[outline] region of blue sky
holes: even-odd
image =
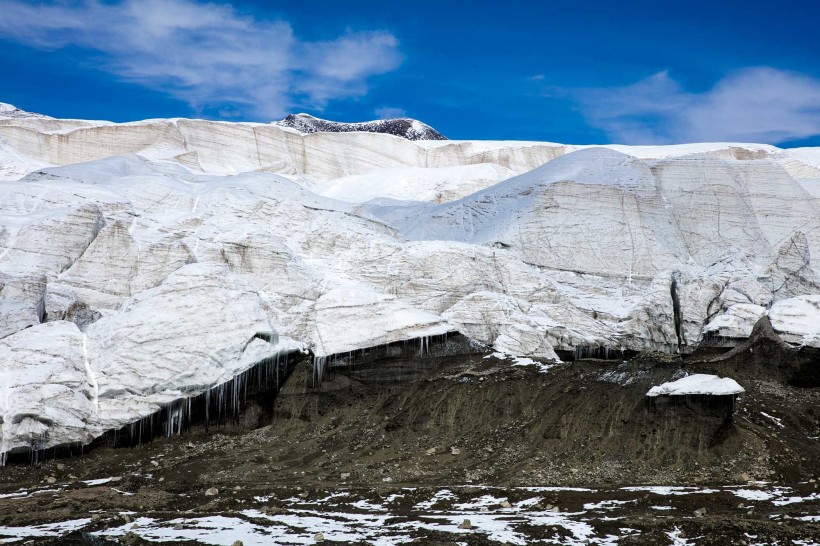
[[[20,0],[0,0],[0,101],[54,116],[126,121],[154,117],[202,117],[214,119],[269,121],[300,110],[334,120],[356,121],[400,114],[421,119],[451,138],[546,140],[578,144],[616,142],[638,144],[720,140],[768,142],[787,146],[820,144],[820,42],[816,26],[820,18],[820,2],[696,1],[667,2],[427,1],[335,1],[285,2],[162,0],[24,2]]]

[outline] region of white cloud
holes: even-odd
[[[43,4],[9,0],[0,0],[0,39],[13,41],[44,50],[54,50],[68,46],[77,46],[98,52],[100,67],[126,80],[168,93],[189,103],[195,110],[236,111],[263,118],[279,117],[297,107],[322,108],[328,101],[365,95],[369,77],[394,70],[401,62],[397,39],[388,32],[351,32],[328,41],[310,42],[298,40],[288,22],[261,20],[239,13],[228,4],[198,3],[192,0],[125,0],[115,3],[105,3],[98,0],[62,1]]]
[[[374,113],[380,119],[387,119],[402,118],[407,117],[407,113],[404,109],[396,107],[382,106],[384,107],[377,108]]]
[[[634,144],[710,141],[729,141],[777,143],[820,135],[820,80],[802,75],[766,67],[742,69],[729,74],[710,89],[701,93],[688,92],[665,71],[625,87],[581,91],[576,95],[582,111],[589,123],[604,130],[613,141]]]

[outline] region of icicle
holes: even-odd
[[[205,423],[207,429],[210,423],[210,415],[211,393],[212,388],[205,391]]]
[[[324,372],[327,357],[323,356],[314,356],[313,365],[313,381],[314,387],[320,385]]]
[[[249,394],[253,397],[255,381],[258,393],[268,389],[275,385],[277,393],[288,371],[289,354],[276,352],[272,356],[260,361],[250,368],[238,374],[231,380],[205,390],[199,395],[177,399],[147,416],[135,420],[107,433],[106,439],[113,442],[114,447],[127,443],[132,446],[142,444],[149,441],[155,436],[163,433],[168,437],[181,434],[191,428],[195,422],[195,413],[204,409],[204,423],[207,428],[213,421],[216,414],[216,422],[220,423],[228,419],[238,420]],[[40,449],[41,439],[33,439],[28,449],[28,454],[32,464],[36,464],[44,455],[49,455],[48,450]],[[328,361],[326,357],[314,359],[315,371],[315,381],[320,382]],[[4,450],[0,441],[0,467],[5,466],[9,459],[9,450]],[[271,334],[272,343],[278,343],[278,338],[275,334]],[[84,445],[79,444],[81,453]]]

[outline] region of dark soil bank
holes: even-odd
[[[488,487],[512,503],[524,500],[524,486],[579,486],[593,490],[544,493],[538,505],[559,504],[562,510],[580,510],[582,505],[620,498],[618,527],[639,529],[640,539],[623,534],[617,544],[670,544],[672,528],[691,538],[691,544],[759,544],[746,535],[783,541],[820,539],[818,480],[820,470],[820,388],[817,383],[818,353],[786,347],[761,327],[749,343],[723,355],[701,353],[686,358],[639,354],[629,360],[581,360],[540,370],[534,365],[520,366],[480,353],[447,356],[442,350],[420,358],[417,346],[368,353],[354,361],[338,361],[316,389],[310,362],[298,363],[278,396],[262,393],[247,401],[240,420],[216,427],[197,426],[181,436],[155,438],[153,442],[132,448],[98,445],[82,456],[11,465],[0,470],[0,493],[25,492],[0,498],[0,526],[22,526],[82,518],[96,510],[91,531],[124,524],[122,511],[165,520],[180,514],[223,514],[253,506],[283,513],[294,507],[287,497],[309,500],[343,490],[362,499],[382,499],[401,490],[404,500],[392,507],[397,517],[410,517],[410,506],[449,486],[459,498],[473,498]],[[721,489],[706,494],[647,498],[661,493],[626,491],[620,487],[653,484],[714,487],[745,484],[753,480],[768,481],[767,488],[787,487],[800,502],[755,506]],[[733,378],[747,390],[737,398],[691,397],[650,401],[644,396],[650,387],[681,376],[685,373],[719,373]],[[486,532],[457,539],[477,544],[503,543]],[[427,529],[418,539],[429,544],[455,540]],[[608,520],[599,514],[594,532],[606,537]],[[526,535],[536,540],[554,532],[538,528]],[[117,477],[106,484],[84,484],[82,480]],[[659,503],[672,506],[668,515],[651,508]],[[136,534],[109,539],[142,542]],[[51,490],[36,494],[37,486]]]

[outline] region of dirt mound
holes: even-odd
[[[761,379],[780,381],[799,388],[813,388],[820,387],[820,350],[808,346],[794,347],[784,342],[774,330],[768,317],[764,316],[756,323],[749,338],[738,346],[726,353],[706,359],[694,359],[688,366],[693,369],[705,370],[715,373],[754,380]]]
[[[102,510],[107,520],[87,524],[89,529],[126,524],[121,512],[149,514],[159,522],[173,520],[181,509],[200,514],[233,514],[262,502],[274,490],[289,502],[264,509],[289,511],[294,500],[358,490],[367,499],[411,486],[421,503],[423,494],[459,484],[458,499],[488,486],[525,492],[536,486],[594,487],[609,493],[594,500],[576,488],[574,496],[543,500],[578,507],[611,498],[632,502],[618,486],[648,484],[736,484],[758,479],[815,490],[820,467],[820,389],[794,386],[807,354],[773,340],[763,332],[743,349],[712,358],[639,355],[627,361],[582,360],[553,366],[517,365],[476,350],[468,355],[458,339],[445,340],[421,359],[417,345],[399,345],[336,361],[317,386],[310,361],[296,363],[281,392],[259,392],[245,400],[239,418],[208,427],[196,424],[186,433],[130,448],[99,445],[83,456],[7,466],[0,473],[0,524],[25,525],[84,517],[92,510]],[[645,395],[652,386],[695,372],[718,372],[736,379],[746,390],[732,405],[711,402],[708,397],[682,397],[649,404]],[[696,498],[684,506],[676,524],[691,534],[707,528],[732,535],[739,505],[720,496]],[[635,509],[623,507],[645,540],[667,541],[673,520],[655,520],[652,502],[637,494]],[[793,532],[769,520],[783,511],[748,516],[779,538]],[[692,523],[691,513],[703,504],[719,513]],[[519,530],[537,538],[548,531],[522,523]],[[424,540],[453,540],[450,535],[425,530]],[[110,476],[116,479],[103,483],[81,481]],[[473,543],[494,543],[478,533]],[[524,502],[526,496],[518,492],[509,499]],[[75,532],[74,541],[87,540]],[[796,506],[792,515],[802,517]]]
[[[310,478],[327,483],[349,474],[349,482],[373,485],[388,477],[392,483],[417,484],[477,483],[526,485],[530,484],[675,483],[730,482],[757,477],[812,475],[820,468],[820,448],[807,437],[818,433],[818,421],[812,410],[820,400],[819,394],[780,384],[744,382],[747,392],[736,405],[733,413],[723,405],[695,399],[670,404],[648,405],[644,396],[651,387],[684,374],[684,361],[637,358],[627,362],[582,361],[554,367],[544,374],[533,367],[519,367],[475,356],[445,359],[423,379],[385,384],[370,378],[368,367],[335,370],[317,393],[309,382],[309,369],[297,370],[276,401],[274,423],[265,433],[289,439],[288,445],[276,448],[266,456],[283,470],[297,471],[296,477],[284,472],[281,479],[300,483]],[[789,436],[800,447],[799,454],[782,445],[783,431],[760,413],[767,407],[789,422]],[[788,405],[781,404],[784,395],[791,399]]]

